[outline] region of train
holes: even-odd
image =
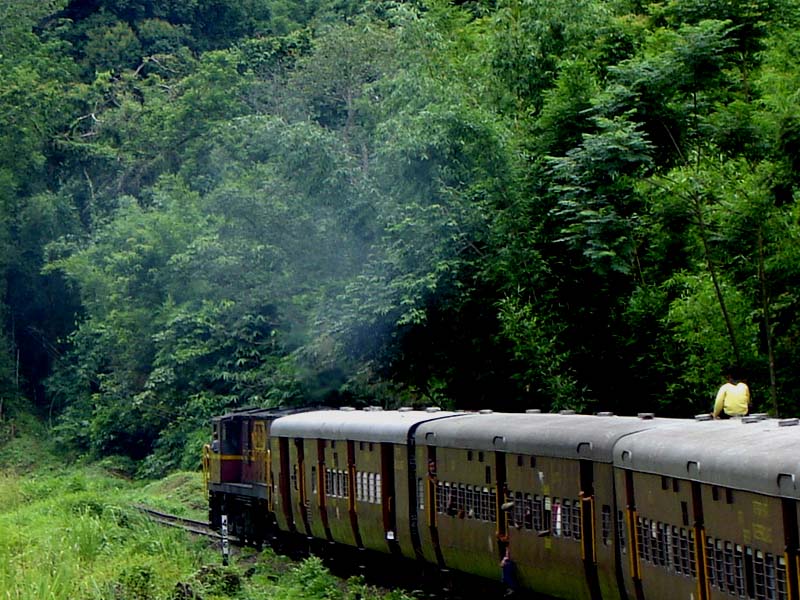
[[[420,567],[498,581],[504,560],[513,564],[513,591],[571,600],[720,600],[734,598],[758,600],[800,600],[800,492],[798,480],[800,437],[799,419],[776,419],[763,414],[725,420],[699,415],[693,419],[659,418],[648,412],[633,416],[534,412],[516,413],[447,411],[436,408],[387,410],[342,408],[336,409],[243,409],[213,418],[211,442],[202,451],[211,524],[219,529],[224,515],[232,534],[257,545],[278,533],[339,547],[367,551]]]

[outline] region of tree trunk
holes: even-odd
[[[769,316],[770,312],[770,306],[766,283],[763,236],[763,230],[759,225],[758,232],[758,275],[760,287],[763,319],[764,325],[768,359],[770,382],[770,396],[776,417],[779,416],[779,407],[777,397],[777,391],[775,367],[775,361],[771,328],[771,324]]]
[[[701,198],[695,193],[692,197],[694,204],[694,209],[698,224],[703,250],[708,270],[711,276],[715,291],[722,313],[734,355],[735,363],[737,367],[741,366],[741,357],[734,330],[719,283],[716,271],[711,255],[705,223],[703,216]]]

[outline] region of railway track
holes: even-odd
[[[313,554],[321,557],[333,574],[343,578],[360,575],[369,583],[387,591],[398,588],[405,589],[417,597],[435,600],[475,600],[502,595],[498,587],[489,582],[462,574],[463,581],[458,585],[451,575],[436,569],[428,569],[428,582],[422,586],[418,572],[418,565],[404,565],[409,568],[386,569],[386,557],[373,557],[377,562],[365,560],[370,553],[339,547],[331,553],[328,545],[317,541],[316,547],[310,538],[298,537],[293,544],[280,544],[272,548],[277,552],[286,555],[296,561]],[[241,545],[240,540],[235,536],[228,536],[226,541],[221,534],[211,528],[208,522],[190,519],[166,513],[141,505],[135,505],[136,509],[158,524],[181,529],[195,535],[201,535],[222,544],[224,565],[227,563],[226,543]],[[514,596],[520,600],[553,600],[544,596],[520,594]]]
[[[152,521],[162,525],[179,528],[190,533],[210,538],[216,540],[222,539],[222,536],[217,532],[213,530],[208,522],[190,519],[166,513],[141,505],[135,505],[135,508],[144,514]],[[236,538],[229,536],[230,541],[236,541]]]

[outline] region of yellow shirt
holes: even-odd
[[[716,397],[713,414],[716,418],[724,410],[725,414],[731,416],[742,416],[748,413],[750,398],[750,394],[748,386],[743,382],[739,382],[735,384],[728,382],[721,386]]]

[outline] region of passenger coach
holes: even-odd
[[[203,451],[211,521],[217,528],[226,514],[233,534],[256,544],[281,532],[303,539],[370,550],[446,572],[462,572],[498,581],[502,556],[513,558],[520,588],[569,599],[660,600],[719,600],[733,598],[757,600],[798,600],[799,501],[797,452],[800,436],[797,419],[772,420],[757,416],[725,421],[658,419],[647,413],[634,417],[537,413],[518,414],[449,412],[437,410],[242,410],[213,419],[213,443]]]
[[[424,537],[425,559],[453,568],[497,579],[499,558],[509,549],[522,587],[565,598],[620,598],[620,566],[616,540],[617,534],[613,471],[613,445],[622,437],[663,425],[669,420],[647,418],[556,414],[506,414],[484,411],[465,418],[425,424],[417,431],[417,461],[435,461],[437,477],[428,480],[428,508],[425,517],[428,528]]]
[[[800,430],[797,419],[776,420],[754,416],[724,421],[685,422],[680,428],[654,429],[642,435],[623,438],[615,447],[617,506],[627,506],[627,538],[620,546],[629,559],[625,563],[627,594],[633,598],[665,598],[785,600],[798,598],[798,481]]]
[[[420,467],[414,460],[415,431],[424,423],[465,417],[461,414],[436,411],[359,411],[343,409],[336,411],[318,411],[281,418],[273,424],[270,442],[278,488],[273,491],[275,516],[280,530],[297,531],[314,538],[415,558],[419,552],[417,514],[408,508],[416,506],[417,480],[427,472],[425,463]]]

